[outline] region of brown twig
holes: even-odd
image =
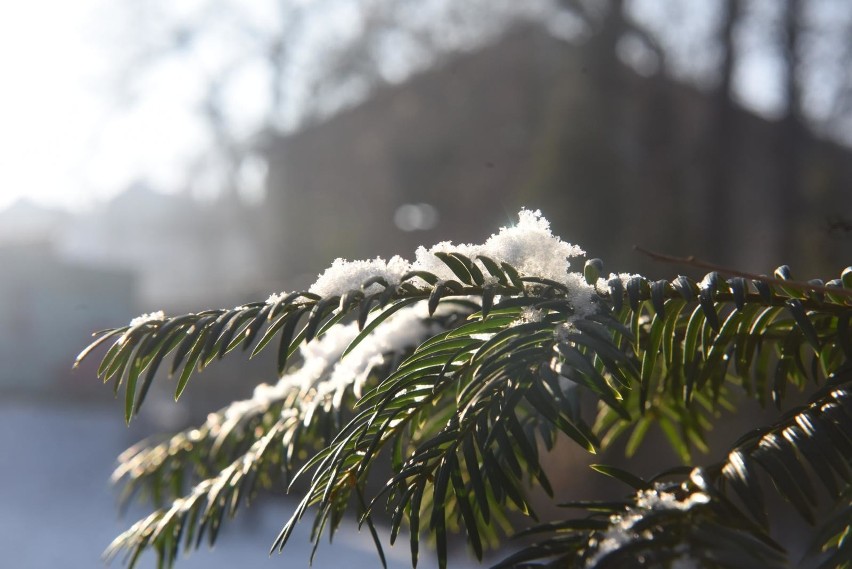
[[[799,281],[780,279],[763,275],[759,275],[728,268],[701,260],[693,256],[683,257],[678,257],[651,251],[638,246],[633,246],[635,250],[655,260],[668,263],[689,266],[717,272],[724,275],[741,277],[770,284],[780,285],[805,292],[822,292],[852,299],[852,290],[841,288],[828,287]]]

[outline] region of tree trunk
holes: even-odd
[[[800,59],[798,54],[803,13],[803,0],[787,0],[783,14],[784,36],[782,44],[784,67],[784,91],[786,103],[786,111],[782,120],[775,150],[777,179],[777,195],[775,201],[777,216],[777,250],[774,256],[789,259],[796,258],[796,247],[803,203],[802,194],[803,144],[804,126],[802,110],[801,83],[799,79]]]
[[[712,108],[706,145],[707,149],[706,174],[707,183],[704,198],[705,207],[702,222],[702,241],[705,245],[706,255],[721,263],[734,263],[731,234],[734,225],[731,220],[734,203],[731,197],[736,190],[732,187],[735,180],[734,167],[738,155],[737,140],[738,130],[731,93],[732,76],[736,58],[736,51],[734,43],[734,31],[741,14],[742,0],[726,0],[721,8],[722,14],[718,40],[722,53],[719,82],[712,97]]]

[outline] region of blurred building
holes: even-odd
[[[0,243],[21,243],[37,241],[54,241],[60,239],[67,228],[72,219],[72,215],[67,211],[41,206],[27,199],[20,199],[0,213]]]
[[[87,397],[111,397],[113,393],[95,378],[100,356],[94,355],[72,373],[72,365],[78,353],[90,342],[94,331],[125,325],[136,314],[163,309],[171,315],[265,298],[273,287],[266,282],[256,231],[260,229],[256,209],[231,199],[200,203],[186,195],[167,195],[139,183],[108,202],[80,215],[62,212],[23,201],[0,213],[0,390],[40,396],[72,393]],[[237,396],[249,395],[256,379],[270,380],[274,375],[274,367],[265,356],[250,361],[235,357],[204,374],[210,381],[190,399],[195,406],[189,410],[173,406],[173,386],[163,381],[153,387],[148,412],[156,414],[154,422],[165,423],[188,412],[206,413]],[[250,382],[233,382],[235,376],[252,377]]]
[[[93,331],[124,324],[135,313],[134,278],[130,271],[95,268],[62,260],[56,255],[52,245],[44,241],[0,244],[0,390],[41,393],[55,390],[62,394],[78,389],[72,383],[71,367],[77,354],[90,342]],[[93,385],[94,370],[87,370],[86,383]]]
[[[480,242],[499,227],[512,222],[521,206],[542,209],[556,233],[606,260],[607,268],[668,274],[674,269],[656,267],[631,249],[635,244],[673,254],[692,255],[755,271],[770,271],[780,263],[789,263],[798,277],[830,276],[849,262],[852,235],[831,231],[832,219],[852,215],[852,155],[848,149],[802,132],[797,148],[801,176],[792,192],[785,188],[779,143],[785,136],[784,125],[734,107],[724,139],[718,137],[719,111],[711,95],[659,75],[642,76],[623,63],[604,70],[594,46],[560,41],[539,27],[522,27],[491,46],[455,58],[400,85],[381,87],[366,102],[292,135],[268,137],[263,148],[270,164],[266,229],[267,257],[276,263],[279,277],[304,287],[335,257],[357,258],[398,253],[410,258],[416,246],[444,240]],[[428,214],[429,223],[411,223]]]
[[[252,299],[263,280],[263,263],[257,250],[256,223],[252,223],[253,213],[249,207],[235,200],[223,200],[216,202],[200,202],[185,194],[163,194],[139,182],[95,210],[75,219],[60,241],[62,254],[67,257],[106,267],[115,267],[134,272],[139,278],[138,294],[142,312],[163,308],[170,310],[199,310],[206,305],[217,306],[222,303],[245,301],[247,295]]]

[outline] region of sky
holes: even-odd
[[[186,88],[163,80],[161,87],[141,105],[128,108],[116,98],[114,50],[104,48],[119,39],[109,24],[115,21],[110,0],[28,0],[28,2],[0,2],[0,69],[3,75],[0,101],[0,210],[24,196],[40,204],[80,210],[117,193],[139,178],[148,175],[165,182],[174,181],[182,163],[189,159],[188,149],[203,144],[205,135],[197,121],[185,112]]]
[[[87,23],[83,16],[100,0],[81,0],[80,4],[54,2],[49,0],[37,0],[30,2],[0,3],[0,68],[4,74],[0,123],[0,208],[22,195],[40,196],[40,201],[62,201],[69,203],[83,195],[81,190],[72,190],[76,185],[70,181],[80,176],[80,156],[91,143],[90,126],[99,113],[98,106],[85,87],[101,70],[102,62],[82,38]],[[44,13],[53,13],[55,17],[45,18]]]
[[[36,0],[0,3],[0,69],[3,75],[0,109],[0,212],[23,197],[40,205],[83,211],[141,181],[162,192],[190,188],[198,195],[216,191],[218,161],[215,155],[198,164],[206,149],[214,148],[208,122],[199,111],[209,79],[226,71],[245,47],[245,37],[233,36],[233,30],[214,28],[226,18],[219,14],[210,33],[193,38],[192,49],[168,48],[169,55],[148,66],[138,54],[139,45],[156,46],[172,40],[159,25],[165,13],[170,20],[203,20],[207,15],[204,0],[187,0],[177,3],[94,0]],[[238,136],[246,136],[264,122],[269,105],[268,68],[241,60],[237,77],[231,77],[225,94],[230,129]],[[241,9],[240,18],[267,34],[277,20],[271,2],[260,2]],[[241,190],[250,201],[263,191],[257,187],[265,166],[248,159],[237,174],[247,180]],[[337,10],[338,17],[324,17],[321,23],[339,37],[346,26],[344,10]],[[309,69],[311,61],[300,65]],[[296,0],[297,5],[311,0]]]
[[[147,67],[134,58],[134,46],[174,40],[155,27],[163,15],[188,19],[209,16],[204,0],[128,2],[124,0],[33,0],[0,3],[0,158],[0,211],[23,196],[40,204],[82,211],[142,180],[158,190],[175,191],[197,184],[215,185],[217,161],[215,156],[199,164],[199,156],[213,146],[208,122],[198,111],[208,81],[232,67],[239,70],[224,94],[229,112],[229,126],[242,136],[265,123],[262,109],[270,109],[269,66],[234,61],[252,40],[226,29],[216,29],[193,39],[192,49],[171,49],[168,56]],[[654,17],[655,0],[633,0],[634,16],[655,31],[694,49],[679,50],[700,75],[696,62],[713,60],[695,56],[713,27],[713,17],[695,17],[696,13],[712,11],[712,0],[691,1],[682,21],[673,27],[667,17]],[[777,77],[771,56],[749,48],[739,66],[734,86],[741,102],[769,117],[779,107]],[[325,34],[337,39],[356,32],[347,16],[347,2],[327,0],[319,19]],[[271,2],[258,1],[239,6],[240,16],[263,34],[273,30],[280,20]],[[293,106],[313,95],[300,91],[298,77],[289,77],[288,96]],[[302,58],[296,61],[299,70],[314,69],[317,62]],[[298,29],[302,36],[311,36],[311,27]],[[248,168],[249,177],[263,169]],[[213,22],[229,21],[229,13]],[[312,0],[294,0],[298,6]],[[321,42],[323,33],[313,30]]]

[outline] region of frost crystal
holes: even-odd
[[[151,322],[163,321],[165,318],[164,312],[161,310],[159,311],[143,314],[139,316],[132,319],[129,324],[131,327]]]

